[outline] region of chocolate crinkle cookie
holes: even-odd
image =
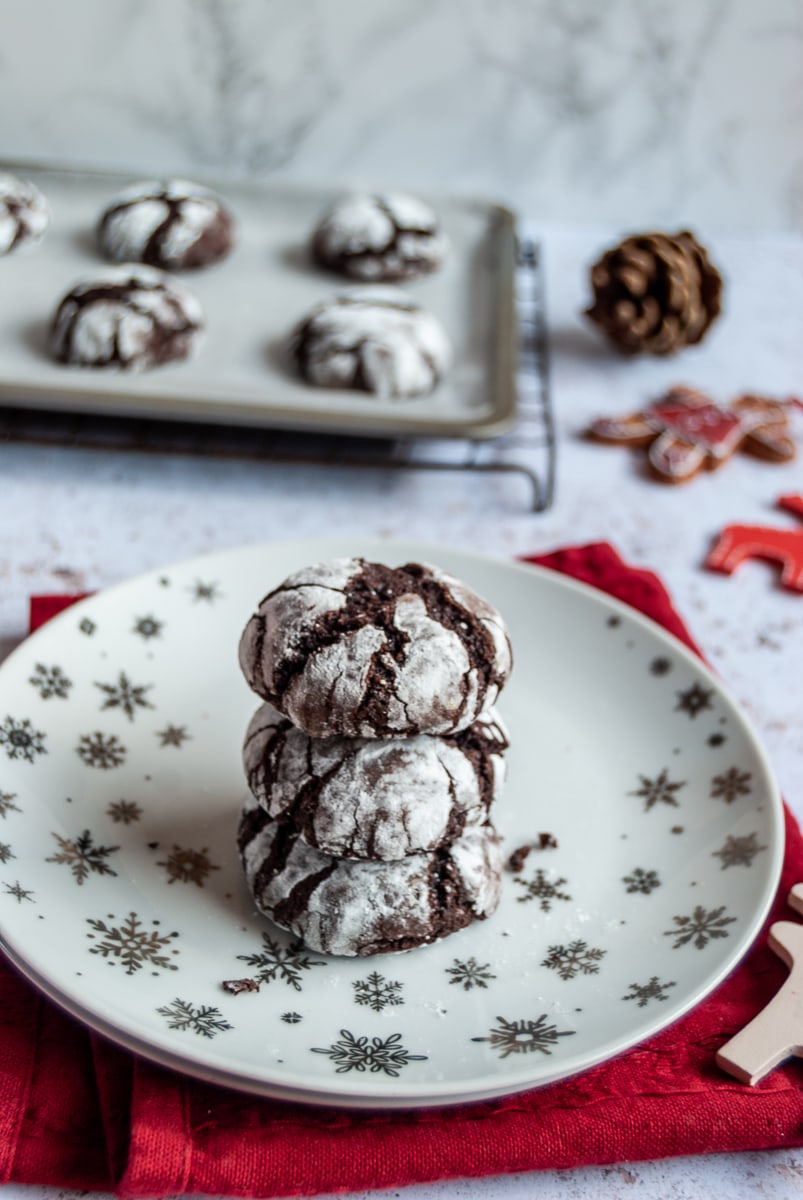
[[[33,184],[7,173],[0,172],[0,255],[7,254],[24,245],[37,242],[44,236],[49,224],[49,208],[43,195]]]
[[[355,557],[320,563],[292,575],[265,597],[245,627],[240,644],[240,663],[249,686],[312,737],[333,736],[379,738],[453,734],[465,729],[494,704],[511,670],[512,658],[506,627],[498,611],[459,580],[438,568],[412,562],[396,568]]]
[[[104,256],[113,262],[141,262],[151,266],[168,270],[183,270],[206,267],[228,255],[234,243],[234,220],[228,209],[214,193],[203,187],[183,180],[136,184],[122,192],[102,214],[97,227],[98,246]]]
[[[278,925],[296,934],[312,950],[332,955],[363,956],[407,950],[436,941],[492,913],[498,903],[503,862],[498,837],[490,823],[469,827],[448,847],[390,862],[360,862],[327,856],[305,843],[291,822],[275,822],[252,796],[242,810],[237,840],[247,882],[258,909]]]
[[[50,348],[54,359],[65,364],[140,370],[186,359],[195,348],[202,334],[204,322],[200,304],[192,293],[162,272],[146,267],[126,266],[107,271],[100,277],[80,283],[71,289],[60,302],[53,319],[50,334]]]
[[[290,339],[290,354],[303,378],[317,386],[368,391],[382,398],[411,397],[428,393],[434,389],[450,365],[451,349],[448,337],[437,318],[396,289],[365,289],[348,291],[314,308],[296,327]]]
[[[319,263],[335,271],[366,282],[402,281],[436,270],[441,264],[447,251],[447,239],[440,229],[437,217],[429,207],[414,197],[398,192],[376,194],[356,194],[340,201],[324,215],[313,233],[312,254]]]
[[[403,739],[310,738],[267,703],[253,715],[242,752],[250,791],[272,818],[291,821],[305,842],[328,855],[361,860],[396,860],[421,851],[433,851],[453,841],[469,826],[487,821],[490,806],[500,794],[504,778],[505,732],[494,712],[488,713],[460,733],[443,738],[421,735]]]

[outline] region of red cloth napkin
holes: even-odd
[[[754,1089],[741,1085],[715,1067],[714,1053],[768,1001],[785,978],[785,968],[768,948],[764,931],[747,958],[718,990],[689,1015],[647,1043],[576,1078],[524,1094],[462,1107],[406,1113],[355,1113],[259,1099],[195,1081],[138,1059],[86,1031],[33,991],[15,972],[0,963],[0,1179],[116,1191],[122,1196],[161,1196],[185,1192],[266,1197],[397,1186],[430,1180],[721,1151],[803,1145],[803,1092],[797,1063],[780,1068]],[[694,646],[660,581],[652,574],[627,567],[608,545],[564,550],[531,560],[596,585],[661,623],[689,646]],[[784,900],[791,886],[803,878],[803,838],[787,812],[787,848],[782,880],[770,920],[788,916]],[[32,602],[32,628],[58,606],[51,597]]]

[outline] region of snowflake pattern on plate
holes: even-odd
[[[549,1056],[558,1043],[558,1038],[574,1036],[575,1030],[560,1030],[553,1024],[549,1024],[547,1014],[543,1013],[536,1020],[522,1019],[513,1021],[497,1016],[497,1027],[491,1030],[487,1037],[473,1037],[470,1041],[478,1043],[487,1042],[499,1052],[499,1058],[504,1059],[513,1054],[525,1054],[537,1051]]]
[[[263,949],[252,955],[237,955],[238,960],[246,962],[250,966],[258,968],[256,978],[260,983],[270,983],[277,979],[298,991],[302,991],[301,973],[315,966],[326,966],[325,960],[312,959],[300,940],[294,940],[289,945],[283,946],[263,931],[262,936]]]
[[[664,931],[664,936],[675,938],[672,949],[676,949],[691,943],[698,949],[703,949],[710,941],[729,937],[729,933],[724,927],[735,922],[736,918],[723,916],[725,905],[708,911],[698,904],[691,915],[676,916],[672,918],[676,925],[676,929]]]
[[[36,903],[30,899],[35,894],[34,891],[22,888],[21,883],[17,880],[14,884],[4,883],[5,894],[13,897],[17,900],[18,904],[25,900]]]
[[[166,860],[157,862],[157,866],[163,867],[166,872],[168,884],[172,884],[176,882],[192,883],[199,887],[203,887],[206,880],[212,871],[216,871],[221,868],[211,862],[207,848],[199,851],[174,845]]]
[[[386,1007],[403,1005],[404,1001],[401,995],[403,984],[399,981],[389,981],[381,973],[373,972],[365,979],[352,982],[355,1004],[366,1006],[377,1012],[383,1011]]]
[[[171,946],[172,941],[179,936],[176,931],[164,935],[156,927],[161,924],[157,919],[151,922],[153,928],[148,930],[135,912],[130,912],[120,925],[109,925],[102,919],[86,919],[88,923],[95,932],[85,935],[96,944],[89,948],[90,953],[101,956],[111,964],[125,966],[125,975],[133,975],[145,965],[166,970],[178,970],[177,966],[171,962],[167,952],[175,956],[180,952]],[[107,920],[115,921],[114,914],[108,914]]]
[[[0,843],[0,864],[4,864],[10,860],[16,858],[16,856],[13,852],[11,845],[7,843]]]
[[[294,1011],[288,1011],[280,1015],[280,1019],[287,1024],[297,1024],[301,1022],[303,1018],[300,1014]]]
[[[566,945],[549,946],[546,958],[542,961],[541,965],[557,972],[558,976],[564,980],[571,980],[579,974],[586,975],[597,974],[599,970],[599,963],[606,954],[605,950],[588,946],[584,940],[578,939]]]
[[[17,793],[7,793],[0,791],[0,817],[6,818],[9,812],[20,812],[22,811],[18,805],[13,802],[17,799]]]
[[[337,1074],[354,1070],[361,1072],[368,1071],[372,1073],[382,1072],[396,1078],[403,1068],[413,1061],[426,1061],[427,1056],[412,1054],[401,1043],[401,1034],[393,1034],[386,1038],[361,1036],[356,1038],[348,1029],[340,1030],[341,1040],[326,1048],[313,1047],[312,1052],[329,1056],[336,1065]]]
[[[135,685],[128,677],[125,672],[121,671],[115,684],[96,682],[95,687],[102,691],[106,697],[101,707],[101,711],[112,709],[119,709],[131,723],[134,719],[138,708],[151,709],[155,707],[148,699],[146,694],[154,685]]]
[[[113,822],[127,825],[139,821],[144,811],[138,803],[124,799],[120,799],[109,803],[106,810],[107,815],[111,818]]]
[[[622,882],[626,884],[626,893],[638,893],[647,895],[660,886],[660,880],[656,871],[636,868],[628,875],[622,878]]]
[[[125,746],[121,744],[115,735],[108,735],[100,731],[81,736],[75,751],[85,764],[90,767],[105,770],[119,768],[125,761],[127,751]]]
[[[41,698],[46,700],[51,698],[68,699],[72,683],[59,666],[48,667],[41,663],[37,663],[34,670],[28,681],[38,692]]]
[[[699,713],[712,708],[713,690],[709,688],[703,688],[699,683],[695,683],[684,691],[677,691],[677,703],[674,711],[681,711],[686,713],[690,719],[695,719]]]
[[[462,986],[463,990],[468,991],[476,987],[484,989],[488,987],[488,982],[497,978],[490,970],[490,964],[478,964],[473,956],[464,962],[455,958],[453,967],[446,968],[446,973],[452,976],[448,983]]]
[[[153,638],[161,637],[161,633],[164,626],[164,622],[158,621],[151,614],[147,616],[136,618],[132,631],[136,635],[140,636],[143,640],[148,641]]]
[[[651,674],[657,677],[662,677],[669,673],[672,668],[672,664],[670,660],[663,656],[658,656],[651,660],[649,666],[649,670]]]
[[[0,744],[5,750],[7,757],[12,760],[19,760],[34,764],[37,756],[48,753],[45,747],[45,733],[35,729],[29,719],[18,720],[10,716],[6,716],[0,727]]]
[[[712,853],[712,857],[718,857],[721,861],[721,870],[734,866],[740,866],[751,867],[756,855],[767,849],[766,845],[758,843],[758,836],[756,832],[743,836],[728,835],[724,844],[720,849]]]
[[[197,580],[189,589],[195,602],[201,601],[209,604],[213,603],[222,596],[219,586],[216,582],[204,582]]]
[[[530,881],[519,877],[514,878],[514,883],[524,886],[525,894],[517,897],[519,903],[538,900],[541,911],[550,912],[554,900],[568,901],[572,899],[571,895],[561,891],[560,888],[568,883],[567,878],[559,877],[550,881],[540,867]]]
[[[637,1007],[645,1007],[653,999],[660,1001],[668,1000],[667,989],[677,986],[674,981],[662,983],[657,976],[652,976],[646,984],[640,985],[636,983],[629,984],[630,992],[621,998],[626,1001],[637,1000]]]
[[[78,626],[79,631],[86,636],[93,636],[97,629],[97,625],[93,620],[85,616],[79,623]]]
[[[189,740],[190,736],[187,732],[184,726],[179,727],[169,724],[164,730],[158,731],[156,736],[160,739],[160,748],[172,746],[177,748],[181,748],[184,741]]]
[[[686,785],[686,781],[672,782],[669,778],[668,769],[664,769],[653,779],[639,773],[641,788],[627,793],[645,800],[644,812],[650,811],[658,802],[671,806],[678,807],[678,802],[674,794]]]
[[[735,767],[731,767],[723,773],[714,777],[711,782],[710,797],[717,799],[722,799],[726,804],[730,804],[740,796],[750,794],[752,790],[750,783],[752,777],[750,772],[742,771]]]
[[[60,849],[57,853],[47,858],[46,862],[65,864],[69,866],[78,885],[82,885],[91,873],[102,875],[116,876],[117,872],[110,867],[107,861],[108,856],[118,851],[118,846],[97,846],[93,844],[93,837],[89,830],[84,830],[77,838],[71,839],[52,832]]]
[[[157,1012],[167,1019],[168,1028],[181,1031],[190,1030],[207,1039],[214,1037],[220,1032],[230,1030],[234,1028],[225,1018],[217,1007],[204,1005],[197,1007],[177,997],[171,1004],[157,1008]]]

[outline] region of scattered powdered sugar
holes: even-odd
[[[337,388],[360,388],[384,398],[417,396],[432,391],[451,363],[451,345],[438,319],[394,289],[366,289],[346,292],[314,309],[294,331],[291,341],[292,350],[304,377],[316,385]]]
[[[304,840],[329,855],[354,859],[395,860],[417,852],[434,850],[457,836],[466,825],[485,822],[490,804],[497,798],[504,778],[503,750],[507,740],[493,712],[475,723],[471,748],[482,762],[474,767],[467,742],[420,735],[405,739],[349,739],[337,737],[313,739],[295,727],[273,707],[266,703],[255,713],[248,728],[243,751],[244,764],[251,791],[272,817],[292,819]]]
[[[37,187],[29,181],[22,180],[9,173],[0,172],[0,255],[8,253],[24,244],[30,244],[40,240],[44,236],[49,224],[49,210],[47,202]]]
[[[73,364],[141,369],[160,362],[185,357],[196,345],[203,326],[203,315],[199,302],[191,292],[158,270],[140,266],[126,266],[106,271],[102,276],[77,284],[61,301],[54,318],[50,341],[51,351],[58,360]]]

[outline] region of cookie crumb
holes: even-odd
[[[224,980],[221,985],[225,991],[233,995],[237,995],[243,992],[258,992],[260,987],[259,980],[247,977],[238,979]]]
[[[520,872],[528,856],[532,850],[558,849],[558,840],[554,835],[548,832],[542,832],[538,834],[535,842],[524,844],[512,852],[508,859],[507,866],[509,870],[515,873]]]
[[[520,872],[529,854],[534,847],[532,844],[524,844],[512,852],[508,859],[507,866],[510,871],[514,873]]]

